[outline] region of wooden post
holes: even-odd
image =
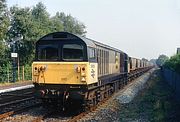
[[[18,81],[20,81],[20,73],[19,60],[19,55],[18,57]]]
[[[9,84],[9,69],[7,67],[7,78]]]
[[[24,81],[24,66],[22,66],[22,81]]]

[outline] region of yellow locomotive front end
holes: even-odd
[[[88,81],[88,73],[87,69],[89,69],[89,63],[85,62],[49,62],[34,62],[33,65],[33,79],[34,83],[43,84],[58,84],[75,85],[85,85],[89,82],[85,82]]]
[[[36,92],[36,96],[40,98],[47,99],[62,99],[63,102],[65,98],[68,99],[72,99],[83,100],[88,90],[96,86],[98,82],[97,66],[97,62],[95,56],[95,49],[94,45],[72,34],[64,32],[59,32],[57,33],[53,33],[45,36],[39,40],[36,44],[36,56],[35,60],[32,65],[32,73],[33,71],[32,77]]]

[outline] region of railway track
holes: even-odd
[[[83,112],[76,116],[74,116],[67,121],[68,122],[76,122],[81,119],[85,116],[91,112],[95,111],[98,107],[104,104],[109,98],[107,98],[97,104],[96,106],[92,106],[91,109],[90,107],[88,111]]]
[[[33,96],[33,91],[32,93],[33,89],[31,88],[27,88],[29,89],[25,89],[9,92],[5,93],[1,93],[0,96],[0,119],[1,119],[11,116],[15,114],[17,114],[29,109],[40,105],[40,102],[36,100]]]
[[[53,117],[53,115],[58,116],[58,118],[64,121],[69,122],[76,122],[82,119],[84,118],[82,117],[84,117],[90,113],[96,111],[98,108],[99,107],[106,103],[112,96],[110,96],[100,102],[96,105],[95,106],[91,106],[88,110],[78,113],[78,112],[79,111],[75,110],[77,112],[69,114],[69,112],[65,112],[61,111],[51,110],[46,113],[44,113],[44,115],[39,116],[35,118],[32,122],[41,122],[48,118]]]
[[[9,92],[3,93],[0,94],[0,107],[1,105],[2,104],[7,103],[13,101],[20,100],[26,98],[32,97],[33,95],[33,88],[27,88],[29,89],[25,89],[13,91]]]
[[[108,99],[109,101],[111,97],[116,96],[117,96],[116,92],[114,93],[110,96],[99,102],[96,106],[92,106],[92,107],[88,109],[90,110],[81,113],[68,119],[67,122],[78,122],[80,119],[80,121],[86,121],[86,119],[84,120],[83,117],[84,117],[90,113],[92,113],[96,111],[98,110],[96,109],[98,109],[102,106],[106,104],[108,101]],[[124,85],[119,92],[121,92],[125,91],[128,87],[127,85]],[[133,82],[128,82],[128,84],[132,83]]]
[[[52,110],[50,111],[49,111],[43,115],[40,116],[34,119],[32,122],[41,122],[42,121],[53,114],[57,112],[57,111]]]
[[[36,104],[29,105],[19,108],[14,109],[10,111],[5,112],[0,114],[0,120],[8,117],[22,112],[26,111],[35,107],[38,107],[42,105],[41,103],[34,103]]]
[[[90,108],[88,111],[82,112],[76,115],[69,115],[69,113],[64,113],[61,111],[55,111],[57,110],[53,111],[53,110],[48,112],[43,115],[37,117],[31,122],[41,122],[47,118],[51,117],[53,114],[57,114],[58,116],[58,118],[59,116],[61,120],[69,122],[76,122],[81,119],[89,113],[94,111],[96,110],[98,106],[102,105],[107,99],[103,101],[102,101],[97,105]]]

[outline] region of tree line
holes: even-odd
[[[166,61],[164,65],[165,67],[173,70],[179,73],[180,75],[180,54],[176,54],[176,55],[170,57],[170,59]]]
[[[4,67],[11,67],[12,62],[11,53],[13,51],[19,54],[18,55],[20,65],[31,65],[32,62],[34,58],[35,48],[35,42],[41,37],[49,33],[60,31],[64,31],[69,32],[80,35],[85,36],[86,32],[86,28],[85,25],[74,17],[70,15],[63,12],[57,12],[54,16],[50,16],[50,15],[47,11],[45,5],[41,2],[30,8],[31,7],[19,7],[16,5],[9,8],[7,6],[6,0],[1,0],[0,3],[0,71],[1,75],[4,71],[5,73]]]
[[[157,60],[156,62],[158,66],[164,67],[172,70],[180,74],[180,54],[175,54],[177,55],[174,55],[169,58],[168,56],[164,55],[160,55]]]

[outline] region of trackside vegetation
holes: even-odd
[[[170,58],[167,56],[163,54],[161,56],[160,54],[157,60],[156,59],[156,63],[159,67],[163,67],[174,71],[180,74],[180,54],[176,54],[170,57]]]
[[[16,5],[9,8],[7,7],[6,0],[1,0],[0,5],[0,75],[0,82],[6,80],[11,77],[12,73],[12,62],[11,53],[14,52],[18,53],[18,58],[15,59],[16,63],[16,69],[19,61],[19,66],[23,66],[23,70],[27,71],[23,71],[30,76],[31,76],[31,64],[34,58],[35,48],[35,42],[41,37],[49,33],[60,31],[64,31],[83,36],[85,36],[86,32],[86,28],[85,25],[74,17],[63,12],[57,12],[54,16],[50,16],[50,14],[48,13],[44,4],[40,2],[34,6],[32,7],[25,7],[23,8]]]
[[[175,55],[169,58],[171,59],[167,60],[164,64],[164,67],[168,68],[175,71],[176,72],[180,74],[180,54],[177,54]]]
[[[178,103],[174,97],[174,92],[173,90],[164,80],[160,70],[156,70],[152,75],[148,81],[145,85],[145,87],[134,100],[130,103],[121,105],[120,107],[120,111],[119,115],[120,121],[125,122],[129,121],[154,122],[179,122],[180,120],[180,111],[179,113],[180,106],[179,101]]]
[[[163,66],[165,62],[169,59],[169,57],[163,54],[161,56],[160,54],[157,60],[156,59],[156,64],[161,67],[162,66]]]

